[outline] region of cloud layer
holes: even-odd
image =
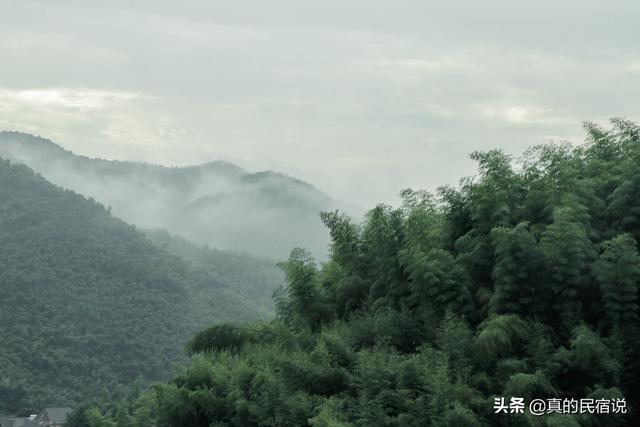
[[[432,189],[475,171],[467,156],[470,151],[498,146],[517,154],[530,145],[555,140],[582,141],[581,120],[603,121],[619,114],[635,120],[640,116],[640,55],[637,49],[639,3],[630,1],[507,2],[343,1],[141,1],[132,6],[123,1],[3,2],[0,17],[0,128],[27,131],[49,137],[71,150],[86,155],[184,165],[224,158],[250,170],[274,169],[308,180],[334,196],[367,205],[395,201],[399,189],[410,186]]]

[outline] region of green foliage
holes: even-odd
[[[559,207],[554,213],[554,222],[545,229],[540,240],[540,248],[543,254],[551,288],[550,296],[553,302],[553,314],[563,327],[570,328],[578,324],[582,316],[582,297],[588,289],[588,282],[585,278],[587,266],[593,256],[592,244],[583,225],[574,216],[576,211],[570,207]]]
[[[571,358],[571,368],[574,372],[570,377],[575,383],[573,386],[584,383],[586,387],[588,384],[599,385],[614,385],[619,384],[621,371],[620,361],[614,355],[612,349],[608,347],[598,335],[586,326],[579,326],[574,331],[573,336],[570,342],[569,354]]]
[[[237,351],[243,347],[251,338],[249,331],[245,328],[227,323],[222,323],[210,327],[195,334],[188,344],[188,350],[189,354],[193,354],[202,352],[223,351],[221,350]]]
[[[148,412],[157,426],[516,426],[637,425],[640,396],[640,356],[637,293],[639,269],[636,182],[640,182],[638,126],[618,119],[608,131],[588,123],[588,142],[584,147],[544,146],[529,150],[520,169],[516,169],[508,156],[497,150],[472,155],[479,162],[480,176],[462,181],[458,189],[442,188],[437,197],[406,189],[400,209],[379,205],[358,225],[336,212],[321,215],[332,237],[331,259],[319,267],[307,251],[296,249],[283,265],[288,286],[277,293],[277,318],[269,324],[253,327],[222,324],[201,332],[192,340],[193,361],[169,382],[154,386]],[[495,396],[534,398],[626,397],[630,415],[495,415],[491,405]],[[114,404],[85,410],[98,421],[124,419],[132,412]]]
[[[527,338],[529,332],[526,323],[521,319],[514,315],[500,315],[488,319],[479,326],[480,330],[474,344],[474,354],[478,364],[484,366],[488,366],[496,362],[499,358],[512,355]]]
[[[544,275],[544,260],[535,237],[529,229],[529,223],[523,222],[512,228],[500,227],[492,229],[491,236],[493,245],[495,249],[495,262],[493,270],[493,277],[495,281],[495,288],[490,304],[492,311],[496,313],[511,313],[526,317],[539,318],[544,315],[550,301],[549,292]]]
[[[265,290],[250,292],[251,287],[258,284],[249,282],[242,291],[219,280],[206,269],[189,263],[156,246],[134,228],[115,218],[102,206],[77,194],[53,186],[27,168],[0,159],[0,413],[16,413],[24,408],[39,408],[46,405],[69,405],[132,385],[138,379],[144,382],[168,378],[173,362],[185,360],[181,351],[188,336],[205,325],[222,320],[252,320],[269,311],[271,307],[249,297]]]
[[[595,264],[594,269],[600,288],[604,308],[607,318],[614,327],[624,327],[629,323],[635,323],[638,319],[638,287],[640,283],[640,255],[638,255],[636,240],[630,234],[622,234],[612,239],[602,243],[602,252],[599,259]]]
[[[190,262],[197,268],[204,269],[213,280],[226,285],[233,289],[255,312],[265,317],[271,315],[274,309],[273,292],[284,284],[284,275],[282,270],[270,259],[256,257],[246,253],[219,250],[208,246],[198,246],[183,238],[171,235],[162,229],[144,232],[148,239],[156,245],[172,254]]]
[[[299,248],[293,250],[288,261],[281,264],[284,270],[288,285],[288,304],[292,310],[288,312],[293,314],[293,322],[310,328],[316,330],[320,327],[321,323],[331,315],[328,307],[324,290],[321,285],[318,271],[315,263],[309,252]]]

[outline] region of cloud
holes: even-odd
[[[389,72],[396,72],[400,71],[404,72],[423,73],[438,73],[462,70],[468,71],[473,68],[472,65],[460,59],[448,56],[436,58],[411,58],[385,59],[362,61],[362,65]]]
[[[616,115],[640,119],[637,43],[640,31],[633,18],[640,12],[640,2],[621,1],[615,9],[604,3],[544,0],[526,5],[496,0],[447,3],[411,0],[358,2],[279,0],[268,2],[186,0],[178,3],[161,0],[132,2],[117,1],[13,2],[0,17],[0,83],[0,128],[38,132],[81,154],[171,164],[201,163],[221,158],[251,170],[274,169],[305,179],[334,196],[364,205],[396,201],[399,189],[409,186],[431,189],[476,171],[465,153],[497,146],[516,155],[531,145],[545,142],[549,136],[580,140],[582,120],[603,121]]]
[[[114,92],[85,89],[73,89],[67,88],[45,89],[10,90],[0,88],[0,103],[9,104],[23,104],[22,107],[31,106],[37,108],[58,108],[78,110],[90,110],[101,109],[124,103],[139,98],[140,94],[121,92]]]
[[[640,71],[640,60],[636,60],[638,61],[634,61],[628,64],[627,69],[637,72]]]
[[[52,139],[69,149],[85,154],[108,158],[122,156],[133,147],[152,148],[163,142],[168,120],[149,111],[149,104],[154,102],[153,97],[133,92],[111,91],[83,88],[44,88],[16,90],[0,87],[0,128],[12,130],[19,130],[44,136]]]
[[[502,121],[517,124],[546,124],[548,125],[561,124],[569,125],[576,122],[576,117],[567,117],[566,113],[552,110],[533,105],[502,105],[483,104],[474,106],[479,113],[491,120]]]

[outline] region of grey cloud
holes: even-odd
[[[581,120],[602,121],[619,114],[637,120],[640,110],[635,101],[640,93],[637,15],[640,10],[638,2],[551,2],[463,1],[459,2],[387,1],[137,1],[2,2],[0,18],[0,127],[39,133],[81,154],[182,165],[224,158],[251,170],[274,169],[305,179],[336,197],[367,205],[395,201],[399,189],[409,186],[432,189],[475,171],[467,156],[470,151],[497,146],[517,155],[528,146],[552,140],[581,141]],[[62,93],[72,100],[87,94],[109,94],[96,108],[80,108],[16,96],[23,93]],[[114,94],[134,94],[132,99],[108,98]]]

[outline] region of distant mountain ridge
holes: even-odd
[[[327,250],[328,234],[317,217],[321,211],[340,209],[351,213],[354,209],[336,201],[309,183],[272,171],[250,172],[228,162],[216,161],[193,166],[171,167],[128,161],[96,159],[77,155],[46,139],[23,133],[0,131],[0,156],[29,166],[57,185],[68,188],[92,198],[112,208],[115,214],[132,223],[150,229],[162,228],[200,244],[207,244],[216,248],[238,250],[278,259],[285,258],[293,247],[305,247],[322,256]]]

